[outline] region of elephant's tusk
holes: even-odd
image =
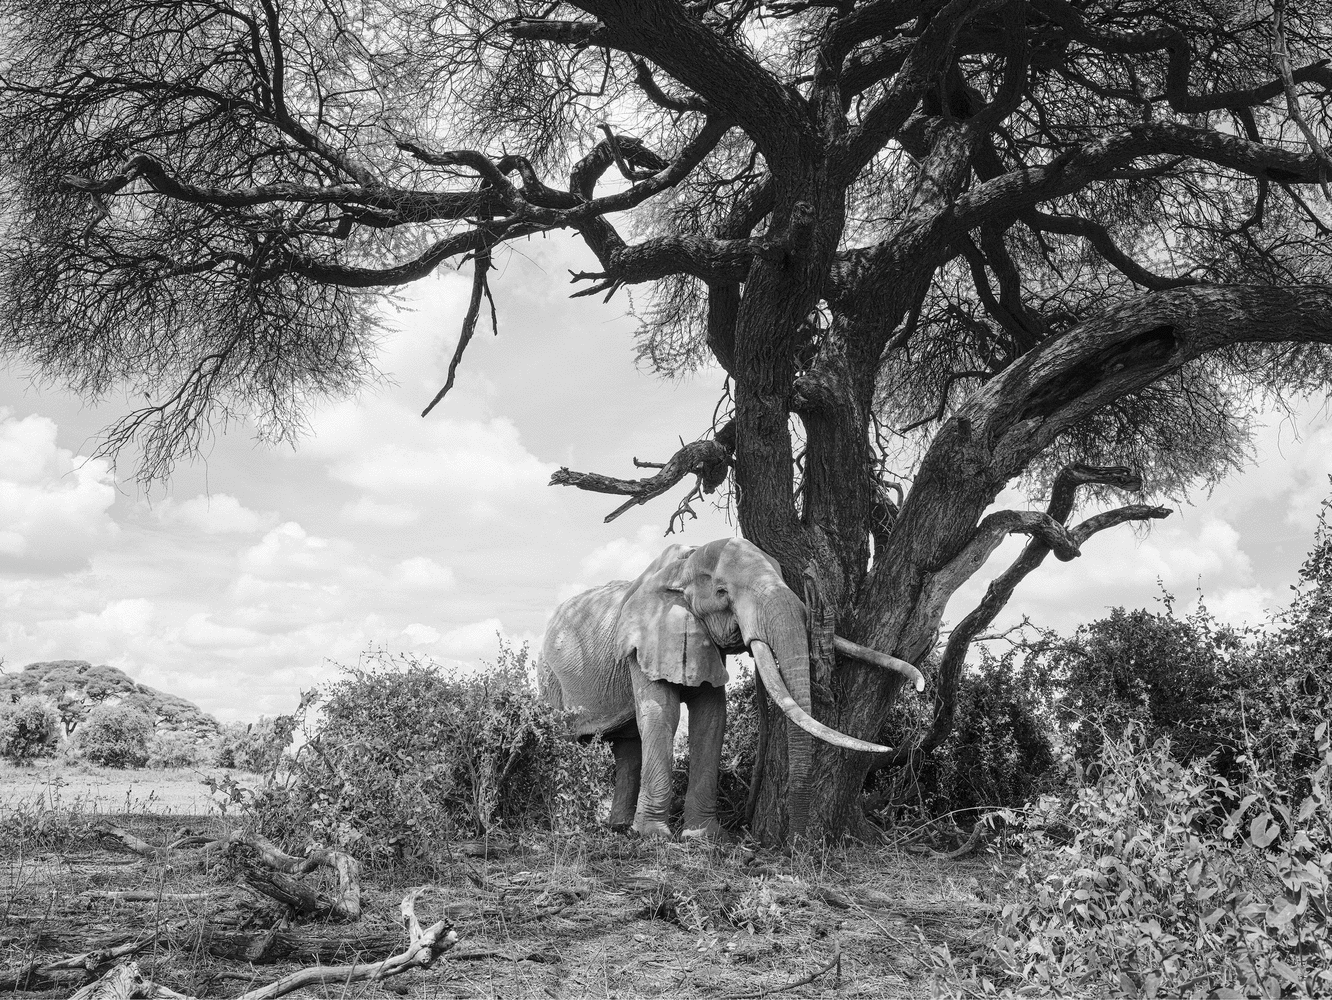
[[[768,693],[791,721],[816,737],[832,745],[845,749],[873,753],[890,753],[892,748],[850,737],[819,722],[794,701],[781,675],[770,647],[761,640],[752,640],[750,647],[758,670]]]
[[[834,640],[834,648],[844,655],[890,670],[901,673],[914,683],[917,692],[923,692],[925,687],[924,678],[917,668],[908,662],[835,635]]]

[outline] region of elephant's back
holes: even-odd
[[[631,581],[614,581],[570,598],[557,608],[546,631],[539,660],[538,677],[542,697],[553,706],[579,712],[575,727],[579,736],[616,729],[634,717],[632,688],[627,669],[615,661],[615,635],[621,603]]]

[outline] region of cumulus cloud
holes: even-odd
[[[381,503],[363,495],[354,502],[344,504],[341,510],[341,517],[354,523],[390,527],[403,527],[419,520],[421,513],[419,509],[403,503]]]
[[[508,419],[497,417],[485,420],[440,417],[426,422],[390,400],[379,399],[367,405],[334,406],[316,418],[316,436],[305,449],[306,455],[323,461],[330,477],[361,492],[359,500],[343,509],[345,515],[364,522],[401,526],[416,520],[422,502],[481,519],[493,519],[516,499],[522,506],[540,503],[555,465],[541,461],[527,450],[515,425]]]
[[[256,512],[246,507],[235,497],[225,493],[209,495],[201,494],[183,502],[168,498],[153,507],[153,513],[162,524],[211,535],[218,534],[252,534],[272,527],[277,520],[277,514]]]
[[[37,414],[18,419],[8,410],[0,407],[0,571],[38,573],[64,573],[87,565],[91,557],[115,537],[118,527],[109,514],[116,497],[114,479],[106,462],[79,457],[57,445],[56,422]]]
[[[428,591],[452,589],[457,583],[450,567],[443,566],[428,557],[421,556],[407,559],[400,562],[394,567],[392,575],[395,582],[405,587]]]

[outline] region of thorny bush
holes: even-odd
[[[931,949],[930,960],[956,991],[992,993],[1019,985],[1061,995],[1097,987],[1122,997],[1323,997],[1332,992],[1332,745],[1325,721],[1309,734],[1318,752],[1317,766],[1304,775],[1303,794],[1291,795],[1286,781],[1260,761],[1246,761],[1249,780],[1233,786],[1204,760],[1179,763],[1165,738],[1148,746],[1142,726],[1103,740],[1098,779],[1059,797],[1045,797],[1020,820],[1025,861],[1010,884],[987,940],[969,973],[945,950]],[[1044,831],[1076,829],[1071,843],[1055,844]]]
[[[319,695],[303,698],[299,722],[306,738],[270,776],[271,780],[250,804],[269,833],[290,838],[303,836],[371,858],[431,857],[450,838],[490,833],[498,827],[537,824],[566,830],[592,824],[609,789],[609,751],[601,743],[579,744],[569,738],[566,717],[538,700],[526,646],[516,652],[502,644],[497,663],[476,674],[451,671],[413,657],[372,652]],[[288,742],[298,726],[278,726],[272,742]]]

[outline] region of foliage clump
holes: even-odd
[[[0,703],[0,758],[16,763],[24,763],[39,758],[53,756],[59,748],[61,730],[59,716],[47,700],[29,695],[21,697],[11,703]]]
[[[956,724],[948,739],[923,761],[917,778],[927,790],[928,812],[934,815],[958,811],[972,811],[1000,805],[1019,805],[1027,801],[1057,775],[1056,736],[1042,712],[1042,701],[1030,675],[1014,663],[1011,656],[1000,658],[984,655],[977,669],[965,675],[959,682]]]
[[[1020,836],[1026,859],[1006,891],[974,970],[963,974],[951,956],[935,951],[931,958],[941,971],[993,990],[1007,982],[1062,995],[1097,986],[1116,996],[1325,996],[1332,991],[1332,750],[1326,722],[1309,732],[1318,754],[1315,767],[1303,775],[1304,793],[1292,795],[1289,782],[1261,759],[1245,760],[1247,780],[1233,785],[1204,758],[1181,764],[1166,737],[1149,744],[1144,727],[1135,723],[1124,735],[1107,734],[1099,748],[1098,778],[1042,800],[1024,816],[1028,829]],[[1076,830],[1070,842],[1061,843],[1046,832]]]
[[[124,704],[100,704],[93,708],[75,734],[73,746],[79,756],[96,764],[116,768],[142,768],[149,762],[149,745],[153,735],[153,719],[133,706]]]
[[[538,699],[527,649],[502,647],[497,662],[477,674],[452,671],[412,657],[374,652],[316,696],[307,695],[297,715],[277,719],[267,739],[270,784],[255,798],[254,807],[271,834],[310,838],[368,857],[426,857],[453,837],[469,837],[530,823],[561,829],[582,828],[594,822],[609,791],[610,753],[603,743],[579,744],[570,737],[566,716]],[[273,751],[292,745],[299,728],[306,741],[278,759]]]

